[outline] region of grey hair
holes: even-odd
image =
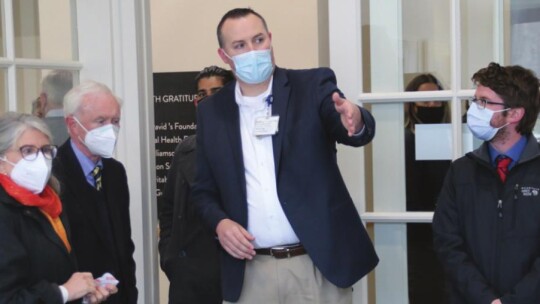
[[[34,129],[42,133],[52,142],[52,136],[49,129],[42,119],[30,114],[12,112],[8,112],[0,116],[0,155],[4,156],[9,149],[14,147],[17,141],[27,129]],[[47,183],[59,194],[60,186],[58,180],[52,176]]]
[[[65,117],[76,114],[80,109],[81,104],[83,100],[86,96],[100,93],[109,94],[113,96],[120,106],[122,105],[122,100],[112,93],[112,91],[104,84],[94,81],[89,80],[83,82],[69,91],[64,97],[64,101],[63,105]]]
[[[31,128],[35,129],[46,135],[50,142],[52,139],[52,135],[46,124],[39,118],[30,114],[11,112],[7,112],[0,117],[0,155],[4,156],[6,152],[15,145],[16,141],[21,137],[24,131]]]
[[[65,95],[73,86],[73,76],[72,72],[65,70],[52,70],[42,81],[42,93],[45,93],[47,97],[47,102],[57,105],[61,106]]]

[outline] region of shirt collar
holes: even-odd
[[[46,117],[62,117],[64,116],[64,112],[62,108],[58,108],[56,109],[52,109],[47,112],[45,116]]]
[[[101,159],[96,163],[98,164],[95,163],[89,158],[74,144],[73,140],[69,140],[76,157],[82,168],[84,175],[87,176],[91,175],[92,170],[94,169],[96,165],[103,167],[103,164]]]
[[[497,150],[490,144],[488,145],[490,154],[491,162],[495,167],[496,163],[496,158],[500,155],[504,155],[511,158],[513,160],[512,161],[509,167],[510,168],[514,166],[520,158],[521,155],[524,150],[527,143],[527,137],[525,136],[521,136],[519,140],[507,151],[504,153],[502,153]]]
[[[238,82],[236,82],[235,89],[235,95],[236,103],[241,107],[245,107],[257,109],[265,108],[267,105],[265,99],[271,94],[272,90],[273,81],[273,77],[272,75],[270,81],[266,91],[257,96],[243,96]]]

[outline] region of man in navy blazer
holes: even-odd
[[[203,219],[216,233],[222,247],[222,287],[224,301],[243,303],[352,303],[352,285],[373,269],[379,261],[339,171],[336,158],[336,142],[357,147],[369,143],[375,135],[375,121],[369,112],[345,99],[337,87],[335,75],[330,69],[292,70],[275,67],[271,42],[272,37],[262,16],[248,8],[232,9],[225,14],[218,25],[219,55],[234,72],[237,79],[199,105],[197,117],[197,177],[192,194],[199,213]]]

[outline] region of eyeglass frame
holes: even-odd
[[[494,105],[501,105],[505,107],[506,108],[511,108],[507,104],[503,102],[504,103],[495,102],[488,100],[484,98],[479,98],[473,97],[473,98],[469,100],[471,101],[477,105],[480,110],[481,110],[485,109],[487,104]],[[478,103],[479,102],[481,103]]]
[[[18,150],[24,160],[31,161],[36,160],[38,156],[38,152],[41,151],[41,152],[46,159],[50,159],[51,160],[55,158],[57,154],[58,150],[57,146],[55,145],[42,145],[44,146],[38,148],[37,146],[31,145],[24,145],[18,148]],[[32,151],[24,152],[24,150],[30,148],[31,150]]]

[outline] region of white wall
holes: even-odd
[[[277,65],[289,68],[303,68],[319,66],[319,45],[318,0],[284,0],[266,1],[262,0],[248,1],[227,0],[213,1],[169,0],[152,0],[151,5],[153,67],[155,72],[188,71],[197,71],[206,66],[214,64],[226,67],[217,54],[218,45],[216,35],[216,28],[220,19],[228,10],[238,7],[250,7],[262,15],[266,20],[268,26],[273,35],[273,45]]]

